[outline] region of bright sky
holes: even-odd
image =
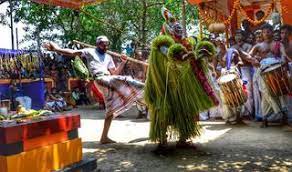
[[[1,38],[0,44],[0,48],[12,49],[11,36],[11,30],[9,26],[0,25],[0,40]],[[19,41],[23,38],[24,34],[23,28],[24,26],[21,22],[17,24],[14,24],[14,34],[15,48],[16,50],[16,32],[15,28],[17,27],[18,29],[18,33]],[[8,3],[4,3],[0,5],[0,13],[5,13],[8,7]],[[19,45],[19,47],[20,49],[24,47],[24,45]],[[8,18],[7,19],[10,23],[10,18]]]

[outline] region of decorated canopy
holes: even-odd
[[[94,5],[94,4],[102,2],[104,0],[30,0],[37,3],[38,3],[51,5],[65,7],[63,8],[80,9],[84,6],[89,5]]]
[[[210,15],[209,19],[216,19],[221,18],[221,21],[228,25],[230,24],[232,18],[243,19],[241,18],[246,18],[251,21],[255,25],[261,22],[254,21],[254,16],[255,12],[259,10],[263,10],[266,15],[264,19],[270,16],[271,13],[276,10],[276,11],[280,12],[284,23],[288,24],[292,24],[292,4],[291,0],[188,0],[189,3],[193,5],[199,5],[201,12],[210,13],[214,13]],[[201,13],[202,17],[203,13]],[[213,15],[216,14],[216,16]]]

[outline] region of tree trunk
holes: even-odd
[[[142,45],[141,46],[143,50],[145,48],[146,40],[146,34],[147,30],[145,29],[146,25],[147,15],[147,5],[146,0],[143,0],[143,9],[141,21],[141,41]]]
[[[41,55],[41,40],[40,35],[41,31],[38,29],[36,33],[36,37],[37,47],[37,51],[40,58]]]
[[[11,42],[12,44],[11,47],[13,51],[15,47],[14,46],[14,28],[13,13],[13,5],[12,0],[9,0],[10,14],[9,12],[10,16],[10,22],[11,26],[10,24],[11,30]]]

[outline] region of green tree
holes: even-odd
[[[121,45],[126,41],[133,41],[143,48],[150,45],[152,39],[159,34],[163,21],[164,23],[161,13],[161,7],[164,5],[172,11],[177,18],[181,19],[181,0],[174,0],[166,2],[163,0],[109,0],[95,6],[88,6],[79,11],[46,5],[38,4],[25,0],[20,0],[17,6],[16,14],[17,18],[29,26],[26,29],[27,33],[24,41],[31,40],[35,40],[34,47],[44,40],[59,40],[65,44],[75,39],[95,45],[96,36],[101,35],[107,35],[111,41],[111,49],[118,51],[121,51]],[[193,22],[195,12],[194,7],[187,5],[186,15],[187,23]]]

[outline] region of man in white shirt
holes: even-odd
[[[94,78],[96,84],[103,94],[105,102],[106,108],[106,113],[103,131],[100,141],[101,144],[116,143],[112,140],[108,137],[108,132],[113,118],[116,117],[126,110],[130,108],[134,102],[142,97],[142,88],[144,87],[144,83],[135,80],[130,77],[124,76],[119,75],[123,69],[127,61],[127,57],[124,55],[121,56],[121,63],[116,67],[111,56],[108,54],[106,52],[109,46],[109,39],[105,36],[99,36],[96,40],[96,48],[88,48],[80,50],[63,49],[51,42],[45,45],[48,50],[57,52],[58,53],[71,56],[78,56],[85,57],[87,61],[87,66],[91,74]]]

